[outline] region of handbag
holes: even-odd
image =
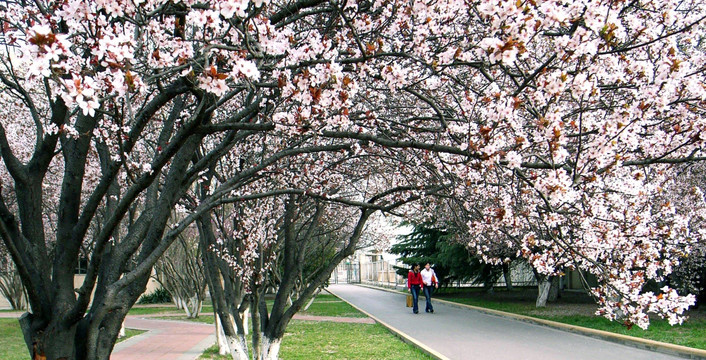
[[[433,286],[434,285],[438,282],[437,281],[435,274],[432,274],[431,282]]]
[[[406,307],[412,307],[413,305],[413,299],[412,295],[406,295]]]

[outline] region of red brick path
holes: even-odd
[[[149,331],[117,344],[111,356],[111,360],[131,360],[136,359],[163,360],[177,360],[196,359],[207,348],[215,344],[215,327],[212,325],[181,321],[149,319],[127,316],[125,324],[126,328],[146,330]]]

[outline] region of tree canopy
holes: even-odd
[[[21,275],[32,310],[21,319],[29,351],[51,358],[108,358],[124,316],[143,290],[153,266],[179,234],[223,205],[271,201],[270,225],[255,227],[253,214],[238,220],[252,240],[240,249],[273,248],[278,232],[256,232],[293,221],[301,203],[318,202],[321,208],[345,205],[351,231],[346,246],[354,247],[366,220],[374,211],[424,217],[418,209],[440,199],[452,202],[471,233],[466,242],[492,264],[504,261],[491,250],[498,244],[518,249],[539,273],[550,275],[566,267],[593,273],[600,283],[593,291],[604,316],[647,327],[651,312],[678,324],[694,299],[665,286],[657,292],[642,291],[646,281],[663,279],[703,236],[704,197],[700,187],[688,187],[675,201],[675,166],[704,161],[704,1],[465,1],[181,0],[19,0],[0,3],[2,52],[0,56],[0,143],[1,168],[0,235]],[[72,273],[80,256],[89,257],[86,280],[75,290]],[[277,357],[275,345],[260,357]]]

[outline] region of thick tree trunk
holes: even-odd
[[[209,249],[216,244],[216,240],[210,216],[204,216],[197,221],[201,253],[206,282],[212,299],[216,321],[216,328],[220,355],[230,354],[234,360],[245,360],[249,359],[246,337],[247,331],[240,311],[248,312],[242,304],[244,298],[242,284],[239,279],[234,278],[232,269],[213,253]]]
[[[77,324],[69,327],[60,326],[61,321],[54,321],[43,327],[44,320],[36,317],[29,313],[25,313],[19,320],[21,328],[33,360],[45,358],[50,360],[57,359],[75,359],[77,351],[85,350],[80,348],[76,350],[75,343],[76,328]]]
[[[256,360],[277,360],[279,354],[281,342],[282,338],[270,338],[261,333],[261,342],[260,351],[258,354],[254,354]]]
[[[219,354],[222,355],[230,354],[234,360],[249,360],[247,341],[244,335],[230,336],[226,335],[220,317],[216,314],[217,339],[219,348]],[[236,327],[234,319],[230,325],[233,329]]]
[[[538,308],[542,307],[546,307],[546,304],[549,293],[549,290],[551,286],[551,279],[548,277],[543,277],[542,280],[538,280],[538,295],[536,301],[536,307]]]
[[[21,317],[20,325],[32,359],[63,360],[100,360],[109,358],[127,312],[144,291],[153,262],[173,240],[173,236],[162,239],[173,206],[191,184],[182,179],[203,136],[190,134],[192,129],[209,117],[210,113],[202,113],[192,122],[180,128],[178,136],[171,136],[174,122],[183,107],[175,106],[172,120],[163,122],[160,144],[164,145],[171,140],[175,144],[181,144],[174,155],[163,158],[163,164],[170,160],[169,172],[163,181],[154,181],[160,175],[159,170],[137,180],[129,189],[129,195],[121,197],[115,186],[119,164],[111,161],[106,147],[97,146],[103,173],[97,186],[88,197],[83,198],[84,176],[93,139],[91,135],[98,117],[77,115],[74,127],[81,136],[74,138],[57,134],[45,137],[27,169],[18,167],[14,172],[17,212],[8,209],[0,193],[0,221],[2,225],[2,240],[8,248],[19,271],[33,311]],[[55,239],[50,252],[44,232],[45,202],[42,198],[46,185],[44,175],[55,153],[60,136],[64,165],[56,215]],[[89,264],[84,282],[77,290],[74,282],[74,273],[82,248],[90,237],[92,241]],[[180,93],[188,90],[188,86],[175,84],[149,102],[150,109],[158,111]],[[52,105],[52,123],[60,127],[69,118],[64,102],[59,98]],[[129,205],[145,191],[146,200],[137,223],[124,217],[135,207]],[[129,232],[124,239],[120,236],[124,228]],[[150,117],[151,110],[142,114]]]
[[[546,302],[554,302],[557,300],[559,293],[559,282],[560,278],[557,276],[542,276],[538,278],[538,294],[536,303],[536,307],[546,307]]]
[[[235,360],[249,360],[247,341],[245,337],[241,335],[233,337],[234,336],[226,336],[226,340],[229,348],[231,357]]]
[[[560,276],[553,276],[551,280],[551,283],[548,294],[547,299],[548,302],[556,302],[560,295]]]
[[[506,288],[508,291],[512,291],[513,289],[511,274],[512,275],[510,264],[508,263],[502,265],[503,274],[505,282]]]

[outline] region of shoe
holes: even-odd
[[[433,313],[434,313],[434,310],[433,309],[428,312]]]
[[[420,312],[416,311],[415,310],[414,314],[418,314]]]
[[[430,311],[429,310],[425,310],[425,312],[429,313]]]

